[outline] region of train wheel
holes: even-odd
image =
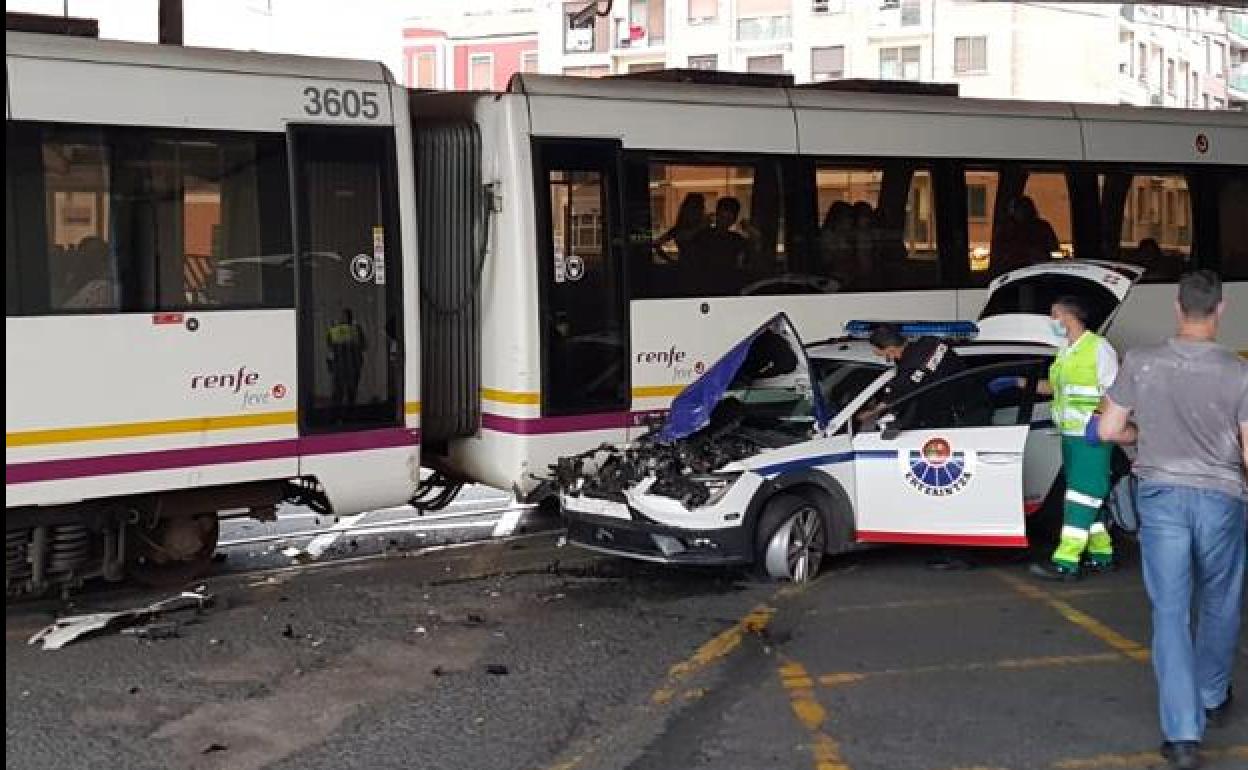
[[[136,523],[127,528],[128,539],[127,550],[130,555],[128,576],[139,583],[154,588],[174,587],[195,579],[206,572],[212,562],[219,536],[219,523],[215,513],[162,519],[149,528]]]

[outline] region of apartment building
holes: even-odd
[[[681,67],[792,74],[799,83],[845,78],[874,78],[956,82],[967,96],[1220,108],[1242,103],[1248,95],[1248,16],[1225,9],[1114,3],[1011,3],[968,0],[616,0],[590,27],[571,23],[575,14],[586,7],[586,0],[537,0],[540,71],[592,76]]]
[[[538,17],[530,2],[512,6],[505,5],[474,11],[447,11],[441,14],[409,19],[403,30],[404,81],[409,87],[454,90],[504,90],[511,76],[518,72],[536,72],[538,68]]]

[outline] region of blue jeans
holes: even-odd
[[[1245,567],[1245,520],[1248,510],[1244,501],[1217,491],[1164,483],[1141,481],[1139,488],[1140,537],[1144,577],[1153,612],[1153,662],[1159,689],[1162,734],[1169,741],[1201,741],[1205,727],[1205,709],[1220,705],[1227,695],[1240,623]],[[1193,641],[1191,614],[1194,588],[1199,613]]]

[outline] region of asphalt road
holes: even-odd
[[[1134,569],[1060,587],[1030,583],[1021,565],[997,557],[965,572],[932,572],[920,550],[882,550],[833,560],[817,583],[801,590],[754,580],[742,572],[687,572],[588,556],[541,536],[414,556],[345,560],[299,569],[220,576],[208,581],[219,605],[180,627],[178,638],[151,641],[115,634],[85,639],[56,652],[28,647],[24,640],[50,617],[48,604],[12,609],[6,615],[6,768],[406,768],[574,770],[719,768],[727,769],[904,770],[1088,770],[1157,767],[1153,677],[1147,662],[1147,607]],[[1240,719],[1208,739],[1209,768],[1248,768],[1248,719]],[[112,592],[87,597],[90,608],[139,604],[152,595]]]

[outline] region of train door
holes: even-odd
[[[542,411],[547,417],[627,412],[630,406],[627,306],[623,284],[618,178],[619,144],[607,141],[535,142],[535,164],[538,169],[537,190],[542,346]]]
[[[394,135],[390,128],[295,127],[291,129],[292,166],[298,262],[298,305],[300,375],[299,412],[301,434],[307,435],[393,428],[402,425],[402,361],[399,235],[394,167]]]

